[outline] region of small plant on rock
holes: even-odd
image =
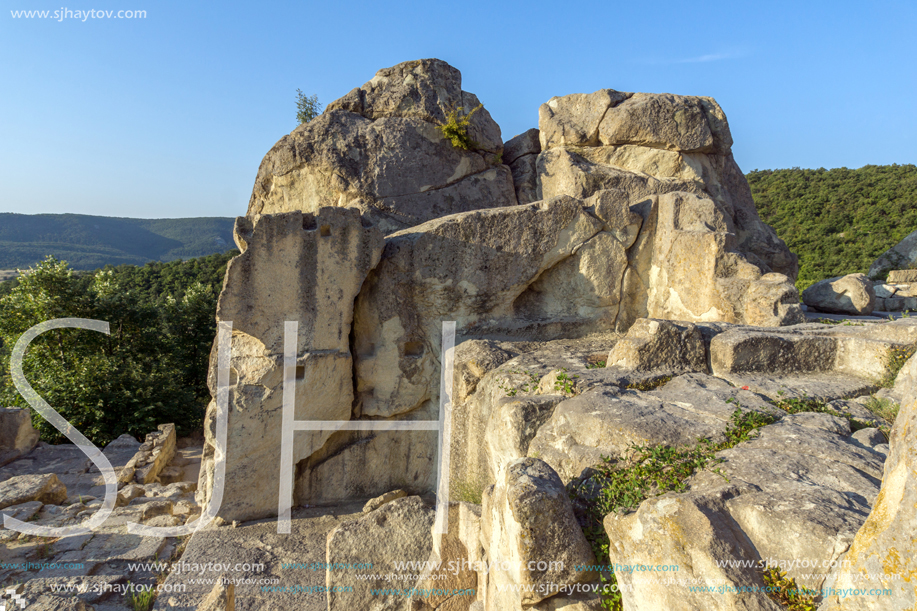
[[[791,611],[815,611],[817,607],[816,599],[817,591],[797,586],[795,579],[788,579],[785,573],[776,568],[764,568],[763,579],[768,589],[767,596]]]
[[[561,392],[561,394],[568,395],[572,395],[576,394],[575,384],[574,380],[580,377],[577,374],[571,377],[566,373],[568,369],[564,368],[557,375],[554,385],[554,389]]]
[[[129,583],[131,590],[130,597],[128,601],[132,611],[151,611],[156,595],[155,590],[151,587],[134,587],[134,585]]]
[[[478,477],[471,478],[473,479],[458,481],[453,483],[451,497],[453,500],[471,503],[477,505],[482,505],[482,500],[483,492],[486,486],[482,478]]]
[[[465,150],[471,150],[478,147],[478,144],[469,137],[467,133],[467,128],[470,123],[470,117],[484,106],[480,104],[464,116],[458,116],[464,107],[458,107],[448,112],[445,122],[437,126],[445,138],[451,141],[453,147]]]
[[[510,370],[506,373],[513,374],[523,374],[527,376],[527,380],[522,385],[517,388],[511,385],[505,380],[498,385],[499,389],[503,390],[508,397],[516,396],[520,391],[524,393],[534,392],[537,389],[540,382],[538,375],[527,370],[522,371],[514,370]]]
[[[885,358],[886,375],[880,380],[879,385],[888,388],[892,387],[898,375],[907,361],[917,350],[917,346],[897,346],[888,348]]]
[[[606,367],[606,361],[597,361],[594,363],[592,363],[586,366],[587,369],[591,369],[604,368]]]

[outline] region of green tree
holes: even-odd
[[[29,407],[13,386],[9,373],[9,358],[15,342],[30,327],[53,318],[76,317],[108,321],[111,335],[76,329],[59,329],[42,334],[30,345],[22,365],[28,381],[45,400],[92,441],[101,447],[125,432],[140,437],[166,422],[174,422],[183,435],[201,426],[209,395],[206,383],[209,354],[215,331],[215,306],[227,262],[236,251],[195,260],[109,268],[85,275],[76,274],[65,263],[50,257],[19,278],[19,283],[0,299],[0,406]],[[32,418],[44,441],[55,443],[65,438],[34,412]]]
[[[297,110],[296,117],[298,125],[309,122],[321,113],[321,106],[318,100],[317,95],[307,96],[303,93],[301,89],[297,89],[297,98],[296,102]]]

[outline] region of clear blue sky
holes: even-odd
[[[607,87],[623,90],[715,96],[727,113],[735,140],[734,155],[743,170],[794,167],[860,167],[866,164],[917,163],[917,6],[914,1],[840,2],[657,2],[573,1],[250,2],[119,0],[48,2],[9,0],[0,15],[0,156],[1,212],[62,212],[137,217],[234,216],[244,214],[260,159],[278,139],[295,127],[295,89],[300,88],[326,104],[370,79],[377,69],[412,59],[437,56],[462,70],[464,89],[476,93],[502,128],[504,140],[537,124],[538,106],[552,97]],[[58,10],[147,10],[146,19],[13,19],[11,10]]]

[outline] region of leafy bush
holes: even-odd
[[[470,119],[473,114],[483,107],[483,103],[479,105],[466,115],[460,117],[459,114],[463,108],[459,107],[452,110],[447,114],[446,121],[437,127],[442,133],[445,138],[450,140],[454,147],[465,150],[470,150],[478,147],[478,144],[471,139],[467,133],[467,127],[470,123]]]

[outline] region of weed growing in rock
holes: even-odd
[[[591,363],[586,366],[587,369],[591,369],[604,368],[606,367],[606,361],[596,361],[595,363]]]
[[[632,445],[625,456],[617,460],[604,457],[603,464],[592,470],[590,474],[569,484],[568,491],[581,518],[584,522],[583,531],[593,550],[599,564],[609,564],[609,541],[603,525],[603,519],[607,514],[618,511],[633,512],[647,498],[671,492],[683,492],[686,488],[686,480],[696,472],[718,462],[715,453],[732,447],[751,438],[752,431],[776,421],[772,415],[754,412],[745,413],[737,407],[726,430],[726,440],[717,444],[706,438],[698,439],[693,446],[683,448]],[[614,586],[616,582],[613,573],[603,577],[602,605],[610,611],[622,611],[621,595]]]
[[[498,388],[504,391],[508,397],[516,396],[520,391],[524,393],[534,392],[537,389],[540,382],[538,375],[527,370],[522,371],[514,370],[509,370],[507,374],[523,374],[529,377],[521,386],[517,388],[507,384],[509,383],[505,380],[498,385]]]
[[[479,476],[470,480],[457,481],[452,484],[452,491],[450,497],[453,500],[466,502],[478,505],[482,505],[482,499],[484,488],[486,487],[484,482]]]
[[[151,588],[145,588],[141,589],[139,588],[135,590],[132,589],[128,603],[132,610],[133,611],[150,611],[152,608],[157,593]]]
[[[804,588],[797,585],[794,579],[787,579],[786,574],[775,568],[765,567],[763,574],[763,580],[769,588],[767,593],[768,597],[791,611],[815,611],[817,607],[816,598],[817,591]]]
[[[453,146],[460,149],[467,150],[477,148],[478,144],[471,139],[467,133],[467,127],[470,123],[470,117],[476,112],[484,106],[480,104],[466,115],[459,117],[460,112],[464,108],[458,107],[448,112],[445,122],[437,126],[445,138],[450,140]]]
[[[567,375],[567,368],[562,368],[561,372],[556,375],[556,379],[554,385],[554,389],[561,392],[564,395],[572,395],[576,394],[574,379],[579,378],[577,374],[571,377]]]
[[[899,346],[897,347],[888,347],[884,363],[888,373],[879,381],[879,385],[883,387],[890,388],[893,386],[897,376],[907,361],[917,350],[917,346]]]
[[[632,383],[627,385],[627,389],[643,391],[651,391],[659,388],[663,386],[667,383],[672,380],[672,376],[663,376]]]
[[[849,415],[830,408],[827,403],[820,399],[803,396],[796,398],[779,399],[774,405],[790,414],[794,414],[806,412],[824,413],[848,420],[852,432],[873,426],[873,425],[859,420]]]
[[[35,551],[37,559],[43,560],[49,558],[53,553],[52,546],[52,542],[46,542],[36,547]]]
[[[890,423],[894,423],[900,408],[899,404],[889,399],[872,396],[864,406],[874,414]]]

